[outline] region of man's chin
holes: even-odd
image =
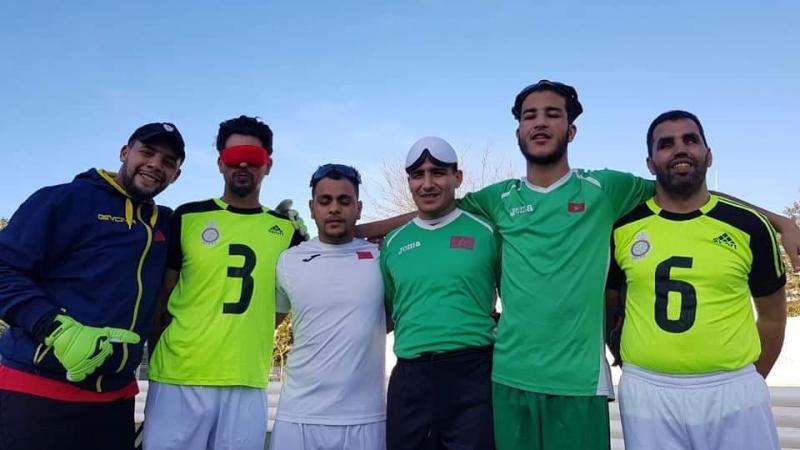
[[[160,193],[166,189],[166,185],[150,187],[142,187],[135,184],[130,186],[124,186],[127,192],[134,200],[141,201],[147,201],[151,200]]]
[[[535,154],[530,152],[527,148],[519,148],[522,154],[529,163],[537,165],[551,165],[559,162],[566,156],[566,149],[555,149],[549,152],[539,152]]]
[[[254,190],[252,186],[232,186],[231,189],[230,189],[232,193],[241,198],[243,198],[247,197],[252,194]]]

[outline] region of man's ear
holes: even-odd
[[[574,124],[570,124],[568,128],[567,139],[568,142],[572,142],[577,132],[577,128]]]
[[[455,177],[457,181],[456,185],[456,189],[458,189],[461,185],[463,181],[463,174],[462,170],[455,170],[454,173]]]
[[[174,176],[170,182],[170,184],[174,183],[180,176],[182,172],[180,168],[178,168]]]
[[[656,175],[655,166],[651,158],[647,156],[646,161],[646,162],[649,172],[654,176]]]
[[[359,200],[357,203],[357,215],[356,220],[360,220],[361,216],[362,208],[363,206],[362,201]]]
[[[122,163],[126,162],[129,151],[130,151],[128,145],[123,145],[120,150],[119,159]]]

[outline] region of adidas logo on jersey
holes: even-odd
[[[283,231],[281,229],[278,225],[273,225],[269,230],[270,233],[276,234],[282,236],[284,235]]]
[[[736,244],[733,240],[727,233],[724,233],[719,236],[713,239],[713,242],[719,244],[725,245],[733,249],[737,249],[737,245]]]

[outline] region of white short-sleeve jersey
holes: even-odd
[[[288,422],[330,425],[347,425],[368,423],[385,420],[385,341],[386,337],[384,295],[377,245],[361,240],[339,245],[326,244],[314,239],[286,251],[280,256],[277,266],[277,312],[291,312],[294,343],[288,357],[286,372],[276,418]]]

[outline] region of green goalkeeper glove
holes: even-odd
[[[106,327],[102,328],[86,326],[67,316],[59,314],[55,317],[54,324],[58,326],[44,339],[45,345],[53,347],[55,356],[67,371],[66,377],[69,381],[80,382],[102,365],[113,352],[112,343],[120,343],[137,344],[140,340],[139,335],[131,331],[123,329]]]
[[[290,199],[285,199],[278,204],[275,208],[276,212],[289,218],[297,232],[302,236],[303,240],[309,240],[310,238],[307,228],[303,220],[300,216],[298,211],[292,208],[293,201]]]

